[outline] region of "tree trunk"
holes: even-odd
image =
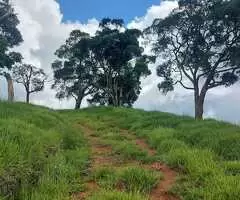
[[[120,106],[123,106],[123,88],[121,86],[120,90],[119,103]]]
[[[14,90],[13,81],[10,74],[5,74],[5,76],[8,86],[8,100],[9,102],[13,102],[14,100]]]
[[[200,96],[195,90],[195,119],[197,120],[201,120],[203,119],[204,107],[204,103],[206,92],[201,92]]]
[[[26,94],[26,103],[28,103],[29,105],[30,101],[30,93],[28,91]]]
[[[195,101],[195,119],[198,120],[202,120],[203,118],[203,103],[198,99],[196,100]]]
[[[81,96],[76,99],[75,110],[76,110],[80,109],[83,97]]]

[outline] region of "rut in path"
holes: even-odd
[[[156,162],[148,166],[145,167],[150,167],[151,169],[159,171],[163,174],[163,178],[157,186],[157,187],[153,189],[150,195],[150,200],[178,200],[178,198],[170,194],[169,195],[169,191],[172,187],[176,181],[177,173],[165,164],[158,162]],[[149,147],[149,145],[142,139],[134,139],[136,140],[136,144],[143,150],[146,150],[150,156],[154,156],[156,154],[156,150],[153,149]],[[126,131],[123,132],[126,134]]]
[[[117,159],[111,156],[112,150],[111,146],[102,144],[100,139],[94,136],[94,130],[88,126],[80,125],[80,126],[89,142],[91,148],[91,152],[92,158],[91,156],[92,163],[90,167],[92,171],[93,170],[99,167],[108,166],[115,166],[119,164]],[[173,195],[169,194],[169,190],[174,184],[176,180],[177,173],[166,165],[159,162],[157,162],[150,164],[142,165],[141,163],[137,162],[142,167],[162,172],[163,180],[161,180],[157,187],[153,189],[150,195],[150,200],[179,200],[175,197]],[[121,134],[126,136],[130,136],[133,141],[135,140],[136,144],[143,150],[147,151],[149,156],[153,156],[157,153],[154,149],[150,148],[148,144],[142,139],[137,139],[136,137],[124,130],[121,130]],[[93,192],[99,189],[97,184],[92,181],[87,183],[87,191],[79,194],[75,196],[74,200],[83,200]]]
[[[86,126],[79,124],[79,126],[82,130],[83,131],[86,138],[88,139],[91,150],[91,156],[92,154],[91,160],[90,171],[92,171],[98,167],[105,166],[114,165],[112,164],[115,163],[115,159],[108,155],[110,155],[112,151],[112,149],[110,146],[101,144],[101,143],[98,138],[94,136],[94,131],[90,128]],[[93,181],[89,181],[86,185],[86,191],[78,193],[73,196],[73,200],[82,200],[86,199],[89,195],[99,189],[98,185]]]

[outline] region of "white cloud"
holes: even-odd
[[[83,24],[77,21],[75,22],[69,22],[63,23],[62,20],[63,16],[61,13],[59,4],[54,0],[12,0],[15,10],[21,23],[20,22],[19,28],[23,36],[24,42],[16,49],[22,53],[25,59],[25,62],[30,63],[42,68],[51,76],[51,63],[55,60],[54,53],[66,39],[71,31],[75,29],[79,29],[93,35],[98,27],[98,21],[95,19],[90,19],[87,24]],[[37,94],[32,95],[31,102],[56,108],[66,108],[73,107],[74,101],[67,101],[59,102],[55,97],[55,92],[49,88],[52,83],[48,82],[44,91]],[[24,92],[21,86],[18,85],[16,88],[16,96],[17,100],[24,100]]]
[[[182,115],[194,115],[194,106],[193,93],[180,87],[176,87],[174,92],[169,93],[167,96],[162,95],[158,90],[157,85],[161,80],[156,74],[156,66],[151,66],[152,75],[142,80],[142,92],[138,100],[135,104],[135,108],[143,108],[147,110],[159,110],[163,111],[176,113]],[[230,121],[236,123],[240,123],[240,108],[239,104],[240,100],[240,85],[237,84],[232,87],[228,88],[222,87],[216,88],[208,92],[206,99],[205,106],[205,118],[217,118],[217,119]],[[163,1],[158,5],[154,5],[148,9],[145,16],[141,17],[136,17],[133,21],[129,23],[128,28],[137,28],[142,30],[150,26],[155,18],[165,18],[173,9],[177,7],[177,1]],[[146,53],[150,52],[149,46],[147,46]]]
[[[142,30],[147,27],[151,25],[154,19],[159,18],[164,18],[169,15],[169,14],[173,9],[177,7],[178,4],[177,1],[161,1],[160,5],[154,5],[150,7],[147,11],[146,15],[143,17],[137,17],[131,22],[128,25],[129,28],[136,28]]]

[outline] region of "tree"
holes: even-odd
[[[14,100],[14,88],[12,74],[12,70],[11,72],[12,67],[17,66],[16,64],[20,63],[22,59],[22,58],[21,54],[15,52],[11,52],[7,57],[8,61],[7,62],[8,66],[6,67],[0,68],[0,75],[4,76],[7,82],[8,88],[8,100],[9,102],[13,102]]]
[[[140,77],[149,74],[148,65],[152,58],[142,55],[143,50],[139,45],[138,38],[141,34],[141,32],[137,30],[123,30],[123,20],[117,19],[104,19],[100,22],[99,29],[93,37],[78,30],[73,31],[70,36],[62,46],[55,53],[58,58],[52,65],[54,73],[54,80],[53,89],[58,90],[56,95],[58,99],[75,97],[76,103],[75,108],[79,109],[83,98],[89,95],[92,97],[87,100],[91,103],[97,103],[118,106],[125,104],[132,105],[137,98],[140,92]]]
[[[11,69],[15,64],[20,62],[21,60],[21,56],[19,53],[11,52],[10,49],[17,45],[18,45],[22,42],[22,38],[21,34],[17,28],[19,21],[12,7],[9,2],[9,0],[0,0],[0,30],[1,28],[0,35],[0,75],[2,75],[6,78],[8,85],[8,99],[9,101],[13,101],[14,96],[13,83],[11,75]]]
[[[27,64],[23,64],[18,66],[13,69],[13,76],[16,82],[23,85],[25,89],[26,93],[26,102],[29,103],[30,98],[30,94],[42,91],[44,89],[44,85],[47,78],[46,74],[44,73],[43,69],[40,69],[32,65]]]
[[[172,11],[168,17],[162,20],[157,18],[145,33],[157,35],[157,40],[154,44],[153,51],[164,61],[157,67],[157,74],[165,80],[159,84],[159,89],[164,93],[174,90],[174,85],[179,84],[186,89],[194,91],[195,107],[195,119],[202,119],[203,113],[203,107],[206,95],[209,90],[221,86],[230,86],[238,80],[238,74],[240,67],[240,4],[238,0],[225,1],[223,0],[180,0],[178,8]]]
[[[60,99],[73,97],[76,100],[75,109],[79,109],[81,105],[83,98],[88,95],[93,93],[94,89],[93,85],[95,81],[96,67],[91,50],[91,40],[90,36],[86,33],[82,32],[78,30],[73,30],[65,43],[56,52],[58,59],[52,65],[53,70],[54,74],[54,83],[52,88],[57,90],[56,97]]]
[[[130,106],[136,101],[140,93],[141,88],[140,85],[141,84],[140,79],[142,76],[146,76],[150,74],[148,67],[148,64],[154,60],[154,57],[143,56],[143,49],[140,47],[138,39],[141,35],[141,31],[134,29],[125,29],[123,20],[119,19],[110,19],[106,18],[101,21],[99,27],[100,29],[92,40],[92,50],[95,62],[98,68],[97,79],[97,90],[88,101],[91,103],[98,103],[105,105],[122,106],[126,104]]]

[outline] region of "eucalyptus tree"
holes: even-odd
[[[81,105],[83,98],[88,95],[92,94],[95,90],[94,83],[96,79],[96,65],[94,61],[93,54],[91,50],[91,39],[90,35],[79,30],[75,30],[71,32],[70,36],[62,46],[55,53],[58,58],[52,65],[52,67],[54,74],[54,85],[51,87],[57,91],[56,97],[60,99],[73,97],[76,100],[75,109],[79,109]]]
[[[163,81],[158,85],[160,90],[164,93],[174,90],[174,86],[178,84],[186,89],[194,91],[195,109],[195,119],[202,119],[204,103],[207,92],[211,89],[221,86],[230,86],[238,80],[240,65],[240,0],[234,0],[226,1],[222,0],[179,0],[179,6],[171,12],[169,16],[164,19],[155,19],[152,25],[145,32],[151,35],[156,33],[157,39],[153,46],[154,51],[163,61],[157,68],[157,72],[158,76],[163,78]]]
[[[119,19],[108,19],[106,18],[101,21],[99,25],[99,30],[92,36],[79,30],[74,30],[66,41],[56,52],[57,59],[52,65],[54,76],[54,81],[53,88],[57,91],[56,95],[58,99],[75,97],[76,102],[75,109],[79,108],[84,97],[89,96],[88,101],[91,103],[98,103],[106,105],[122,106],[126,104],[130,106],[135,102],[139,95],[141,89],[140,84],[140,77],[151,74],[148,68],[148,65],[154,58],[143,55],[143,50],[140,46],[138,38],[141,34],[140,30],[132,29],[125,29],[123,20]]]
[[[150,71],[148,68],[148,64],[154,60],[154,57],[150,57],[143,55],[143,48],[141,48],[138,39],[142,33],[136,29],[127,29],[124,25],[123,19],[111,19],[105,18],[100,22],[99,31],[97,31],[96,35],[92,40],[92,50],[95,62],[98,68],[97,72],[97,90],[88,101],[91,102],[116,106],[121,106],[126,105],[131,106],[137,99],[140,93],[141,87],[140,77],[149,75]]]

